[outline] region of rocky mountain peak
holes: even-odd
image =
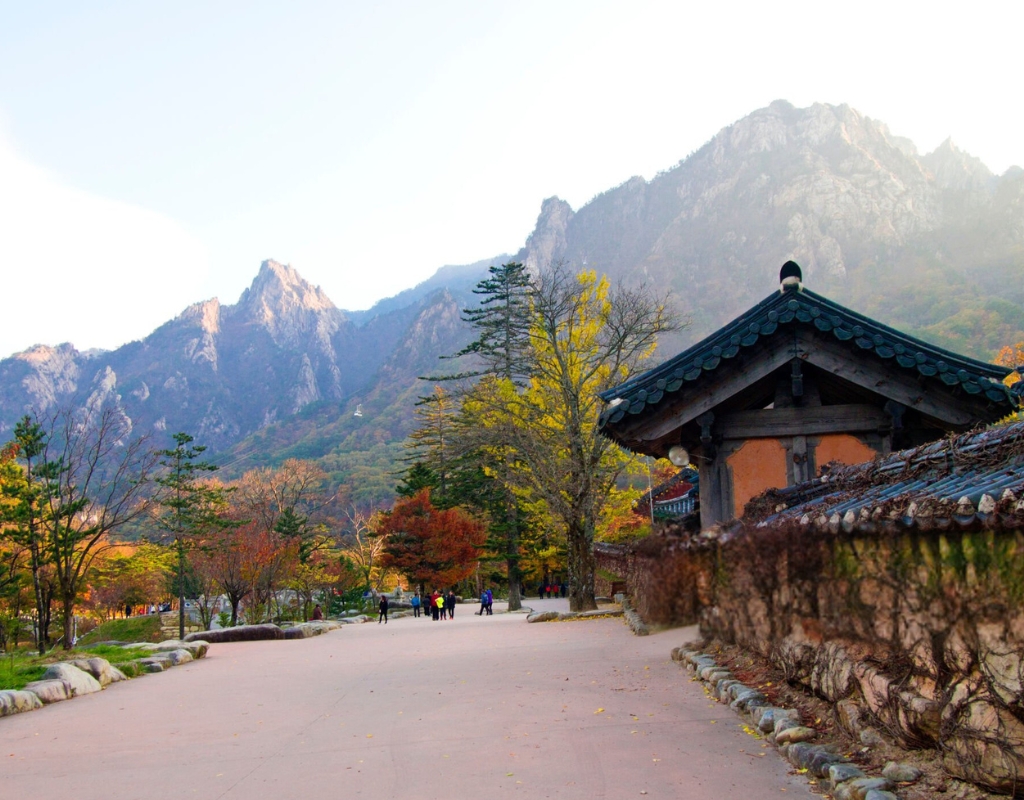
[[[250,287],[243,292],[234,310],[244,321],[266,328],[277,343],[296,343],[303,334],[316,331],[321,337],[333,335],[344,318],[342,314],[322,290],[303,279],[291,265],[283,265],[271,259],[262,263],[258,274]]]
[[[921,159],[923,165],[931,172],[937,185],[944,189],[965,190],[983,189],[992,182],[994,175],[979,159],[958,148],[950,137],[948,138],[933,151]]]
[[[525,255],[524,263],[529,270],[535,273],[551,264],[554,259],[564,253],[566,248],[566,233],[574,214],[570,204],[556,196],[552,196],[543,201],[534,231],[529,235],[524,249]]]
[[[198,327],[206,334],[214,335],[220,331],[221,306],[217,297],[212,299],[193,304],[187,308],[179,315],[179,319],[184,323]]]
[[[314,286],[307,281],[290,265],[284,265],[269,259],[262,262],[260,269],[250,288],[244,291],[239,301],[239,306],[250,310],[265,309],[273,313],[295,309],[314,311],[332,310],[336,308],[329,298],[318,286]]]

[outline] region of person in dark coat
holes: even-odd
[[[382,593],[379,603],[379,614],[378,625],[383,621],[387,625],[389,604],[387,596]]]
[[[312,620],[317,621],[323,620],[324,616],[320,604],[316,604],[314,609],[312,613]]]
[[[454,613],[456,602],[456,598],[454,591],[450,590],[445,597],[444,607],[449,619],[454,619]]]

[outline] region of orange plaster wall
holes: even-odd
[[[850,465],[872,460],[878,455],[876,451],[852,435],[844,434],[833,434],[820,436],[820,442],[815,449],[815,463],[818,469],[832,461]]]
[[[766,438],[748,440],[734,453],[726,458],[731,471],[734,507],[733,514],[736,518],[742,515],[745,504],[752,498],[760,494],[767,489],[787,487],[788,482],[786,456],[786,451],[780,442],[775,439]]]

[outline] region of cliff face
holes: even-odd
[[[949,141],[922,157],[912,143],[846,106],[816,105],[802,110],[779,101],[725,128],[697,152],[649,181],[635,177],[575,210],[557,197],[544,200],[536,227],[518,254],[440,270],[431,279],[364,312],[343,312],[291,267],[268,260],[234,306],[210,300],[192,305],[144,339],[107,353],[79,353],[71,345],[39,346],[0,361],[0,442],[23,414],[95,398],[119,405],[138,431],[187,431],[212,449],[300,455],[366,449],[399,442],[413,423],[413,402],[430,388],[416,377],[446,371],[438,356],[457,352],[469,337],[458,312],[480,300],[470,291],[490,265],[515,259],[538,271],[558,260],[664,290],[693,325],[662,345],[665,356],[712,331],[776,288],[778,267],[790,257],[800,263],[809,286],[875,318],[969,355],[991,358],[1001,345],[1024,339],[1024,172],[1014,167],[999,177]]]
[[[692,317],[691,339],[710,332],[775,288],[778,266],[791,257],[802,265],[807,282],[818,290],[858,301],[867,314],[873,310],[871,293],[893,280],[936,269],[953,272],[947,279],[969,285],[986,277],[979,268],[993,260],[1009,259],[1020,267],[1024,244],[1020,170],[996,178],[981,162],[946,142],[931,154],[920,156],[910,141],[892,135],[885,126],[845,106],[816,105],[800,110],[780,100],[727,127],[693,155],[649,182],[637,177],[597,197],[575,213],[556,198],[544,202],[537,226],[518,258],[536,269],[558,260],[606,272],[613,278],[648,282],[671,290],[682,310]],[[941,320],[919,315],[884,319],[927,333],[926,326]],[[877,307],[883,317],[898,309]]]
[[[378,317],[359,329],[319,289],[305,281],[293,268],[268,260],[235,306],[223,306],[215,299],[195,304],[145,338],[108,353],[85,355],[66,344],[55,348],[38,346],[0,362],[0,435],[8,434],[19,417],[33,409],[43,413],[57,406],[81,403],[90,398],[120,405],[138,430],[187,431],[217,451],[276,420],[286,418],[310,404],[323,401],[338,403],[373,377],[401,336],[411,313],[404,308]]]

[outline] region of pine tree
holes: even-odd
[[[173,538],[178,557],[176,578],[179,596],[179,638],[184,638],[184,628],[186,549],[200,535],[209,530],[223,527],[227,524],[220,519],[219,513],[226,505],[223,489],[201,482],[201,475],[216,471],[218,466],[197,459],[206,450],[205,446],[193,445],[194,438],[182,431],[173,435],[175,447],[158,452],[166,472],[155,480],[165,490],[159,504],[166,510],[159,520],[160,526]]]
[[[529,346],[532,317],[531,307],[534,290],[533,283],[524,265],[515,261],[489,268],[490,277],[479,282],[473,292],[482,297],[478,307],[463,310],[463,320],[474,328],[478,337],[453,357],[474,356],[479,365],[477,369],[463,373],[463,377],[497,376],[521,385],[528,379],[532,371]]]
[[[22,467],[22,473],[3,483],[3,491],[6,501],[3,522],[8,536],[17,544],[26,548],[29,556],[37,618],[36,635],[36,645],[40,655],[44,655],[47,642],[45,621],[49,616],[46,596],[41,585],[40,574],[43,567],[43,553],[44,539],[42,525],[43,482],[46,472],[45,464],[40,462],[45,449],[46,438],[41,425],[26,415],[14,426],[13,450]]]
[[[534,284],[525,266],[515,261],[489,268],[489,277],[479,282],[473,292],[481,297],[478,307],[464,310],[463,319],[475,329],[476,338],[453,357],[472,357],[474,368],[455,377],[502,381],[513,387],[524,387],[532,374],[530,337],[533,314]],[[469,484],[477,482],[476,506],[489,512],[492,519],[491,542],[502,544],[495,549],[505,557],[509,590],[509,611],[521,608],[520,540],[523,521],[518,501],[508,487],[510,483],[505,475],[510,466],[502,459],[503,447],[489,447],[486,452],[479,449],[478,430],[462,438],[462,459],[470,464]],[[490,484],[486,489],[478,484],[481,479]],[[467,431],[467,422],[462,420],[463,433]],[[486,469],[480,469],[486,461]]]

